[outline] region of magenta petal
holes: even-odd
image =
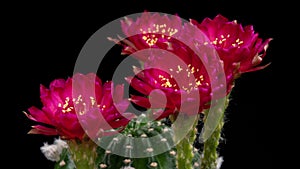
[[[47,97],[49,93],[49,88],[48,90],[45,86],[41,85],[40,86],[40,97],[42,98]]]
[[[53,81],[50,83],[50,90],[52,90],[58,88],[63,88],[65,84],[65,80],[63,79],[57,79]]]
[[[145,95],[147,95],[154,89],[151,86],[145,83],[137,78],[133,78],[132,80],[131,78],[130,84],[134,89],[141,93]]]
[[[50,128],[40,125],[35,125],[37,126],[32,126],[33,129],[28,132],[28,134],[36,134],[51,135],[58,135],[58,133],[56,129]]]
[[[228,19],[220,14],[219,14],[212,20],[215,22],[223,23],[228,22]]]
[[[263,51],[264,52],[262,56],[263,58],[265,54],[269,44],[269,43],[274,39],[270,38],[266,40],[260,45],[260,48],[259,46],[258,51],[259,53]]]
[[[132,95],[130,99],[132,102],[139,106],[146,108],[150,108],[151,106],[149,99],[145,97],[140,96]]]
[[[118,103],[122,101],[124,96],[124,84],[120,85],[116,85],[115,89],[113,93],[113,99],[115,103]]]
[[[262,66],[258,66],[248,70],[244,72],[243,73],[256,71],[261,70],[269,66],[271,63],[269,63],[267,64]]]
[[[25,114],[29,119],[39,122],[47,124],[52,124],[51,122],[45,113],[46,112],[44,112],[33,106],[31,107],[27,110],[31,113],[30,114],[26,114],[25,112]]]
[[[72,78],[68,78],[65,83],[64,90],[60,93],[61,99],[68,98],[66,97],[71,97],[73,96],[72,92],[73,94],[72,87]]]
[[[101,104],[102,106],[109,107],[112,105],[112,86],[113,86],[112,82],[106,82],[105,84],[104,82],[102,93],[103,91],[103,94]]]
[[[124,99],[124,100],[118,102],[114,102],[116,103],[114,104],[117,110],[121,113],[125,112],[127,109],[129,105],[129,101]]]

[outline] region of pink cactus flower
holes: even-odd
[[[123,99],[123,85],[117,85],[114,90],[112,86],[112,82],[107,82],[103,84],[101,80],[93,73],[85,75],[78,73],[73,76],[73,77],[66,80],[62,79],[57,79],[51,82],[49,89],[42,85],[40,87],[40,97],[43,104],[42,110],[33,106],[28,109],[29,113],[25,113],[28,118],[41,124],[33,126],[33,129],[28,132],[31,134],[58,135],[65,139],[82,139],[87,135],[91,137],[99,137],[104,131],[109,129],[110,127],[116,129],[121,128],[126,125],[133,116],[132,114],[125,112],[129,103],[127,99]]]

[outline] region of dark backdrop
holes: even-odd
[[[273,91],[274,77],[273,73],[274,61],[278,54],[278,44],[280,37],[276,21],[279,14],[276,7],[261,0],[248,1],[214,0],[193,1],[189,0],[179,1],[120,1],[101,3],[54,4],[47,3],[41,4],[18,4],[18,8],[14,8],[7,15],[11,16],[13,43],[15,47],[11,51],[10,57],[13,69],[11,78],[12,82],[8,85],[13,88],[13,107],[8,113],[14,117],[13,125],[8,126],[13,139],[8,140],[11,144],[10,149],[11,157],[18,159],[12,168],[53,169],[53,163],[45,159],[39,148],[46,142],[52,143],[54,137],[25,134],[30,130],[30,126],[34,124],[21,113],[32,105],[40,107],[39,92],[39,84],[47,85],[56,78],[66,78],[72,75],[73,66],[82,47],[88,38],[103,25],[122,16],[147,10],[153,12],[162,12],[172,14],[177,14],[181,17],[187,19],[192,18],[200,21],[207,16],[211,18],[220,13],[231,20],[235,19],[244,25],[253,24],[256,31],[265,39],[271,37],[275,38],[270,44],[264,63],[273,62],[270,66],[263,70],[256,72],[245,74],[237,81],[232,96],[232,100],[226,114],[226,121],[223,133],[224,139],[221,144],[221,154],[225,160],[222,169],[262,169],[273,168],[273,148],[274,137],[273,132],[276,128],[276,122],[272,119],[274,108],[275,92]],[[111,70],[115,66],[108,63],[104,69]],[[119,48],[114,48],[116,53],[120,53]]]

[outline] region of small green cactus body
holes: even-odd
[[[126,128],[122,131],[122,135],[118,135],[108,136],[100,138],[100,141],[107,142],[108,144],[105,149],[91,141],[82,143],[71,141],[73,142],[68,142],[69,148],[63,150],[59,160],[55,165],[54,169],[79,169],[83,168],[88,169],[93,169],[94,165],[99,169],[177,169],[176,164],[176,159],[177,151],[173,141],[174,134],[171,128],[162,121],[151,121],[144,115],[142,115],[137,118],[130,121]],[[192,169],[199,169],[201,159],[197,149],[191,147],[189,142],[189,152],[191,149],[191,163]],[[140,138],[142,145],[139,147],[135,147],[130,138]],[[86,157],[85,153],[89,152],[89,157],[96,158],[93,165]],[[159,154],[154,153],[157,148],[166,149],[168,150]],[[148,138],[157,136],[159,138],[157,142],[150,142]],[[116,150],[123,151],[123,155],[115,154]],[[133,158],[139,155],[144,154],[146,156],[139,158]],[[95,154],[95,147],[97,147],[96,154]],[[137,152],[134,148],[137,148]]]
[[[122,131],[122,135],[118,135],[107,137],[102,137],[99,142],[105,142],[110,141],[107,145],[105,149],[100,147],[98,149],[98,168],[101,169],[168,169],[176,169],[176,152],[173,147],[173,140],[172,135],[171,128],[164,124],[164,122],[158,121],[152,121],[143,114],[135,119],[131,120],[124,130]],[[133,140],[129,138],[138,138],[140,141],[138,146],[133,145]],[[159,154],[156,154],[157,148],[165,149],[168,150]],[[148,139],[152,137],[156,137],[158,138],[157,142],[152,142]],[[117,151],[122,151],[123,155],[113,154]],[[141,158],[137,158],[138,155]]]
[[[64,149],[61,155],[60,156],[60,160],[57,162],[56,163],[54,169],[76,169],[75,165],[70,155],[70,153],[68,149]],[[201,158],[200,154],[199,154],[197,149],[194,149],[194,156],[192,161],[193,167],[193,169],[199,169],[201,162],[200,163]],[[127,160],[122,157],[118,156],[117,158],[116,154],[113,159],[110,160],[117,160],[115,161],[123,160],[124,163],[132,161]],[[103,156],[106,152],[107,154],[112,153],[99,148],[98,152],[101,154],[101,158],[103,158]],[[124,167],[123,164],[119,162],[119,166],[118,165],[114,165],[115,167],[123,167],[122,169],[135,169],[133,168],[134,167],[130,168],[130,166]],[[145,166],[147,162],[145,159],[144,162],[139,162],[144,159],[136,159],[137,162],[138,160],[141,167],[142,168],[143,168],[142,164],[143,165]],[[172,149],[169,153],[170,155],[175,156],[176,152],[173,150]],[[103,168],[107,167],[108,166],[103,163],[101,164],[100,164],[98,168],[104,167]],[[165,155],[163,154],[161,154],[157,156],[160,156],[159,159],[164,159],[161,157]],[[175,162],[172,159],[171,163]],[[152,163],[152,165],[155,165],[155,163]],[[167,161],[165,162],[170,162],[168,161]]]

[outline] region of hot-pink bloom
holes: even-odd
[[[218,58],[213,45],[207,45],[203,42],[209,41],[205,35],[195,26],[187,22],[183,24],[181,18],[174,16],[161,15],[158,13],[151,13],[145,12],[135,21],[129,18],[122,21],[122,29],[127,38],[122,40],[123,49],[123,53],[130,54],[144,63],[144,69],[148,69],[139,74],[134,78],[129,78],[133,88],[147,96],[151,90],[158,89],[164,92],[168,100],[166,107],[169,110],[179,110],[183,95],[190,95],[182,102],[189,103],[191,108],[194,105],[199,105],[199,112],[208,107],[212,97],[217,98],[223,97],[231,90],[233,79],[233,73],[223,74],[222,60]],[[136,96],[132,96],[132,101],[141,106],[149,108],[150,104],[148,98]],[[190,96],[195,96],[196,92],[199,96],[199,104],[193,104],[197,101]],[[146,48],[150,52],[141,52]],[[218,80],[222,82],[221,78],[225,84],[219,84]]]
[[[144,71],[136,75],[134,79],[129,77],[132,87],[148,97],[132,96],[132,101],[141,106],[148,108],[150,107],[149,95],[151,90],[158,89],[164,92],[167,99],[166,110],[177,110],[180,106],[181,95],[185,93],[189,94],[197,92],[200,97],[200,101],[199,111],[210,106],[212,99],[217,99],[223,97],[229,93],[232,89],[234,80],[242,73],[261,69],[269,65],[259,66],[266,53],[267,47],[271,39],[263,41],[253,29],[251,25],[243,27],[235,21],[228,21],[228,19],[220,15],[216,16],[213,20],[206,18],[200,23],[194,20],[185,23],[177,16],[160,15],[159,13],[153,13],[145,12],[134,21],[128,17],[121,22],[123,31],[127,38],[121,40],[121,42],[114,40],[123,46],[123,54],[130,54],[144,63]],[[193,104],[188,96],[186,101]],[[149,52],[139,52],[143,50],[148,49]]]
[[[153,113],[155,119],[159,119],[164,118],[174,113],[179,112],[187,114],[192,115],[196,113],[201,112],[210,98],[209,91],[211,90],[207,89],[209,85],[204,82],[202,84],[207,86],[200,91],[197,85],[203,82],[190,83],[190,87],[187,83],[182,84],[173,76],[166,72],[159,69],[151,68],[142,71],[137,74],[133,77],[126,78],[133,88],[145,96],[131,95],[131,101],[138,105],[146,108],[150,108],[154,110],[159,109],[161,110],[155,111]],[[203,96],[208,96],[208,98],[198,98],[199,94]],[[164,108],[163,112],[160,108]],[[184,84],[187,84],[185,88]]]
[[[147,108],[157,109],[160,108],[165,108],[164,112],[155,113],[155,117],[163,118],[171,114],[178,112],[189,114],[199,113],[204,109],[209,107],[212,98],[217,99],[225,96],[229,90],[225,84],[221,84],[220,82],[226,83],[225,76],[218,71],[215,64],[220,62],[209,61],[206,68],[197,56],[185,58],[185,62],[178,58],[172,54],[159,51],[150,51],[151,55],[162,55],[162,57],[155,57],[150,61],[144,62],[144,70],[134,67],[135,76],[127,78],[128,81],[133,88],[145,96],[141,96],[131,95],[131,101],[140,106]],[[206,69],[213,70],[209,75]],[[223,69],[220,65],[219,69]],[[184,62],[190,63],[188,65]],[[141,55],[147,55],[146,53]]]
[[[151,48],[157,48],[165,50],[170,50],[171,48],[176,48],[176,43],[173,43],[172,47],[170,45],[173,40],[176,40],[180,33],[182,28],[182,23],[181,18],[177,16],[173,16],[161,15],[158,13],[143,12],[141,16],[134,21],[134,20],[130,18],[126,18],[123,20],[121,22],[122,29],[127,38],[123,39],[122,38],[123,48],[122,54],[133,54],[139,50]],[[143,61],[147,61],[149,56],[133,55]],[[119,43],[117,39],[117,43]]]
[[[235,77],[242,73],[262,69],[268,65],[261,66],[259,65],[262,61],[265,56],[268,45],[272,38],[263,41],[254,30],[252,25],[244,26],[244,27],[236,21],[230,21],[222,15],[217,15],[214,19],[206,18],[200,23],[194,20],[190,21],[195,25],[202,31],[206,34],[210,41],[205,43],[209,43],[215,46],[220,58],[224,63],[224,69],[230,70],[238,70],[235,72]],[[197,38],[196,36],[192,38]]]
[[[65,139],[71,139],[75,138],[82,139],[87,134],[91,137],[100,137],[104,130],[112,128],[116,129],[126,125],[130,120],[124,117],[132,118],[133,116],[129,113],[125,113],[128,105],[127,99],[123,99],[123,85],[117,85],[113,91],[112,82],[107,82],[103,84],[101,80],[93,73],[85,75],[78,73],[73,76],[73,77],[66,80],[62,79],[57,79],[51,82],[49,89],[48,89],[42,85],[40,87],[40,97],[44,107],[41,110],[33,106],[28,109],[30,114],[25,113],[29,119],[40,123],[39,125],[35,125],[29,133],[33,134],[58,135]]]

